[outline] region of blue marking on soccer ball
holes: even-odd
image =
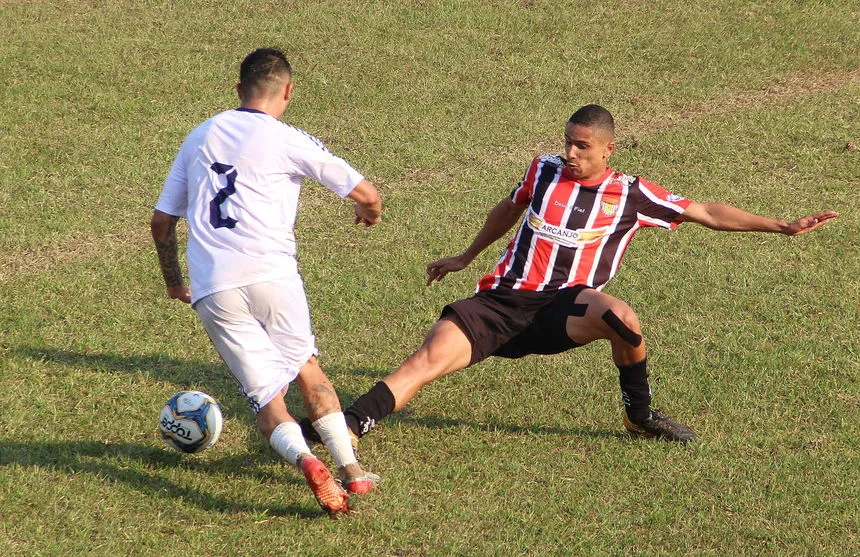
[[[160,413],[159,422],[159,431],[166,444],[172,448],[185,453],[200,453],[215,444],[219,438],[223,427],[223,415],[217,402],[208,394],[198,391],[181,391],[169,399]]]

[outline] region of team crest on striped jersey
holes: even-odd
[[[620,201],[620,198],[616,196],[604,196],[600,203],[601,211],[605,215],[610,217],[614,216],[618,209]]]

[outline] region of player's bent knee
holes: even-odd
[[[623,340],[634,347],[639,347],[643,341],[642,335],[637,332],[638,328],[638,320],[633,312],[628,308],[624,311],[619,311],[621,316],[610,307],[601,315],[601,319]],[[637,330],[630,328],[634,326]]]

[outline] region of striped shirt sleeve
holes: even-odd
[[[532,161],[518,185],[513,189],[510,196],[515,205],[527,205],[533,198],[535,189],[535,185],[538,173],[538,169],[542,162],[542,157],[535,157]]]
[[[681,222],[678,218],[693,201],[672,193],[657,185],[642,178],[637,179],[639,197],[637,206],[639,226],[656,226],[671,229],[676,228]]]

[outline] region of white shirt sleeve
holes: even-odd
[[[364,177],[343,159],[332,154],[320,140],[305,132],[299,132],[302,136],[300,142],[290,148],[290,156],[301,173],[305,176],[318,182],[342,198],[346,197]]]
[[[187,218],[188,195],[187,192],[187,173],[185,151],[184,149],[180,149],[166,179],[160,196],[156,204],[155,209],[167,214],[179,217]]]

